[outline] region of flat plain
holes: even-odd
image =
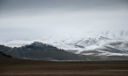
[[[24,60],[19,59],[5,58],[0,58],[0,76],[128,76],[128,61],[93,61],[77,62],[56,62],[44,61],[40,61]]]

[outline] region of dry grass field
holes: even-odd
[[[39,61],[23,60],[17,59],[1,58],[0,59],[0,76],[128,76],[128,61],[114,61],[112,62],[108,61],[104,62],[106,61],[100,62],[53,62]]]

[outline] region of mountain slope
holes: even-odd
[[[66,61],[71,60],[87,60],[87,58],[85,56],[73,54],[73,53],[62,50],[52,46],[48,45],[38,42],[35,42],[29,45],[27,45],[17,48],[16,47],[8,50],[4,51],[3,52],[9,55],[10,55],[15,58],[29,59],[36,60],[48,60],[52,61],[56,60],[54,61],[61,60],[59,61],[68,60]]]

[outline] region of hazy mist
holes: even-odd
[[[66,38],[74,38],[81,37],[88,34],[85,33],[92,31],[93,32],[98,31],[96,32],[103,31],[113,31],[124,30],[128,30],[128,0],[0,0],[0,40],[29,40],[49,38],[59,39]]]

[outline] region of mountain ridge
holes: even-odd
[[[58,48],[51,45],[46,44],[41,42],[34,42],[34,43],[20,47],[13,47],[13,48],[2,45],[0,47],[0,52],[4,53],[5,54],[14,58],[25,59],[34,60],[38,60],[53,61],[103,61],[118,60],[128,60],[128,53],[128,52],[125,52],[121,53],[123,52],[122,51],[117,49],[113,49],[112,47],[107,47],[109,46],[105,47],[108,49],[102,48],[104,49],[85,50],[79,53],[80,54],[73,53],[75,52],[70,52],[70,50],[68,50],[58,49]],[[109,55],[109,53],[112,53],[112,54],[113,55]],[[122,54],[125,53],[127,53],[126,55],[124,54]],[[118,44],[120,45],[119,42]],[[111,52],[115,52],[113,53]]]

